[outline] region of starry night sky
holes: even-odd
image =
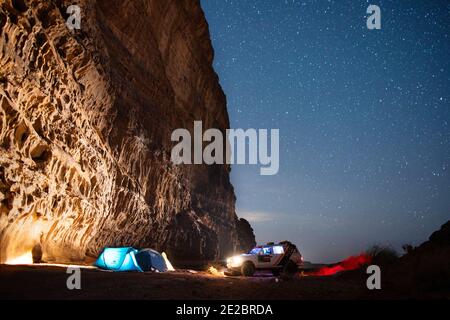
[[[232,128],[280,128],[280,172],[274,176],[259,176],[259,166],[232,166],[232,182],[236,190],[238,215],[250,220],[259,242],[290,240],[297,244],[307,261],[332,262],[362,251],[374,244],[386,244],[400,250],[402,243],[419,244],[450,218],[450,2],[435,0],[350,1],[244,0],[201,0],[208,21],[215,51],[214,66],[226,95]],[[368,30],[366,26],[366,10],[369,4],[381,6],[382,30]]]

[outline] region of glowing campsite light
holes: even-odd
[[[169,261],[167,256],[165,252],[161,252],[163,253],[161,254],[165,261],[168,271],[175,271],[175,270],[170,261]]]
[[[32,252],[30,251],[22,255],[9,259],[5,262],[5,264],[12,265],[31,264],[33,264],[33,261]]]
[[[224,277],[225,275],[223,271],[219,272],[215,267],[211,266],[208,268],[208,272],[213,275],[216,276]]]

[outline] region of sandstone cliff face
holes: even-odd
[[[234,192],[229,180],[229,167],[218,165],[214,166],[192,165],[176,166],[170,163],[171,133],[176,128],[192,129],[194,120],[202,120],[204,128],[214,127],[225,130],[229,125],[225,98],[212,67],[213,54],[207,25],[198,0],[77,0],[82,10],[81,30],[70,31],[65,25],[66,9],[72,2],[60,0],[0,0],[0,220],[1,262],[29,252],[33,247],[41,246],[45,261],[81,261],[88,257],[95,257],[104,246],[124,246],[151,247],[166,251],[171,259],[180,263],[221,258],[235,250],[246,249],[254,244],[254,236],[250,225],[236,217]]]

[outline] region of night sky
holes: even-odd
[[[251,221],[258,242],[289,240],[295,242],[307,261],[332,262],[362,251],[374,244],[390,245],[399,250],[403,243],[418,245],[450,218],[450,2],[435,0],[352,1],[242,0],[201,0],[208,21],[215,52],[214,66],[226,95],[232,128],[280,128],[280,170],[276,176],[259,176],[259,166],[232,166],[232,180],[237,198],[237,214]],[[366,26],[366,10],[369,4],[381,6],[382,30],[368,30]]]

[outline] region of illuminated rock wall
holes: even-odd
[[[7,0],[0,2],[0,218],[1,262],[20,256],[36,246],[41,246],[45,261],[82,261],[89,257],[95,257],[104,246],[126,246],[151,247],[165,251],[176,264],[221,258],[228,253],[254,245],[254,236],[249,224],[236,218],[234,190],[229,181],[229,168],[225,166],[175,166],[170,163],[171,133],[176,128],[192,128],[193,120],[202,120],[204,128],[213,127],[225,130],[229,125],[225,99],[212,66],[213,54],[207,24],[198,1],[124,0],[78,1],[82,9],[81,30],[71,31],[65,26],[66,9],[72,2]]]

